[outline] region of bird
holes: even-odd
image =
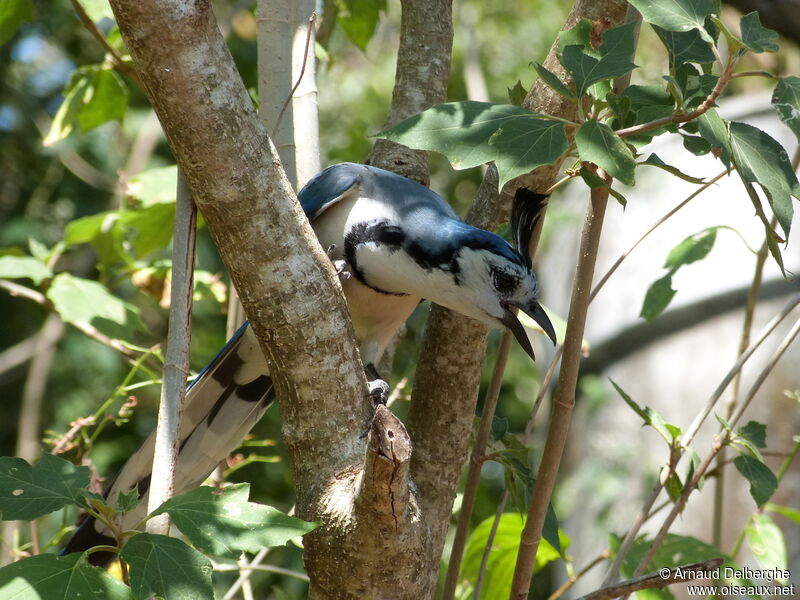
[[[432,190],[406,177],[373,166],[340,162],[315,175],[298,193],[298,199],[321,244],[337,268],[372,395],[381,402],[389,389],[375,369],[389,342],[422,300],[429,300],[492,327],[509,329],[525,352],[535,359],[527,332],[516,315],[516,308],[532,318],[555,345],[556,337],[552,323],[538,301],[539,287],[527,250],[531,231],[548,197],[520,188],[515,197],[511,220],[516,248],[497,234],[465,224],[446,201]],[[179,434],[179,451],[174,486],[175,494],[200,485],[217,465],[236,448],[276,397],[266,362],[251,327],[245,322],[188,387]],[[118,515],[121,531],[135,528],[145,516],[155,438],[154,431],[124,465],[105,495],[108,502],[115,507],[120,494],[136,490],[141,501],[138,508]],[[96,545],[116,545],[107,527],[88,515],[65,546],[63,553],[82,551]],[[95,564],[106,564],[114,557],[112,552],[93,552],[89,559]]]

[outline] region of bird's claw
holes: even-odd
[[[351,273],[347,269],[348,263],[344,260],[336,260],[332,262],[337,274],[340,278],[346,280],[351,277]]]

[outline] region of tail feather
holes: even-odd
[[[222,460],[239,445],[244,437],[260,418],[274,398],[274,388],[265,362],[252,330],[246,322],[220,352],[189,386],[179,432],[180,445],[174,484],[175,493],[180,493],[201,484]],[[124,530],[133,528],[145,517],[150,483],[155,437],[154,431],[125,464],[106,494],[109,503],[114,506],[120,494],[137,488],[141,501],[137,508],[120,516],[118,525]],[[116,544],[108,528],[88,516],[66,545],[64,553],[81,551],[98,544]],[[93,553],[91,559],[94,564],[107,564],[114,556],[110,553]]]

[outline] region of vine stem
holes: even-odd
[[[120,71],[126,75],[138,85],[141,85],[136,73],[132,67],[123,60],[109,44],[94,22],[88,15],[83,7],[78,0],[69,0],[78,17],[84,26],[89,32],[98,42],[109,56],[114,66]]]

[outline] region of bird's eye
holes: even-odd
[[[511,294],[517,287],[519,282],[517,277],[505,271],[493,267],[491,271],[492,282],[497,291],[504,294]]]

